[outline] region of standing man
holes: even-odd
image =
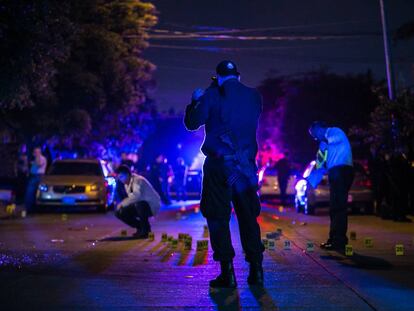
[[[129,167],[125,165],[121,165],[118,169],[118,176],[119,186],[117,182],[116,197],[115,199],[117,203],[115,215],[120,220],[137,230],[133,237],[140,239],[144,239],[148,238],[148,233],[151,232],[151,227],[148,220],[150,216],[155,216],[158,212],[160,208],[160,197],[148,181],[142,176],[132,173]]]
[[[176,194],[176,200],[179,201],[185,201],[186,199],[186,183],[187,179],[188,167],[185,163],[184,158],[180,157],[176,159],[176,164],[174,168],[174,183]]]
[[[25,198],[25,204],[27,212],[33,212],[35,203],[37,188],[38,188],[41,176],[45,174],[47,166],[47,160],[45,156],[43,156],[42,151],[40,147],[35,147],[33,150],[33,159],[31,162],[30,175],[26,191]]]
[[[256,136],[258,121],[262,107],[261,97],[257,90],[248,87],[240,83],[240,77],[235,64],[231,61],[221,61],[216,68],[217,78],[213,78],[213,82],[207,90],[197,89],[193,92],[191,104],[187,106],[184,122],[187,130],[195,130],[205,124],[205,139],[201,150],[207,156],[203,168],[203,185],[201,203],[202,214],[206,218],[210,233],[214,260],[220,262],[221,268],[221,274],[215,279],[210,282],[210,287],[233,288],[237,286],[233,264],[235,253],[232,245],[229,224],[231,213],[231,202],[233,204],[239,224],[242,246],[246,256],[246,261],[250,263],[250,271],[247,282],[252,285],[263,285],[263,273],[262,264],[264,247],[261,242],[260,228],[257,221],[261,208],[259,199],[257,195],[257,170],[255,159],[258,150]]]
[[[170,205],[171,201],[169,195],[169,185],[168,180],[171,175],[172,170],[167,161],[167,160],[163,154],[159,154],[155,159],[154,163],[150,167],[150,179],[156,191],[157,191],[161,198],[162,203],[166,205]]]
[[[329,250],[335,250],[343,252],[348,241],[347,236],[347,229],[348,223],[347,208],[348,194],[354,178],[352,153],[350,144],[346,135],[339,127],[328,127],[324,122],[316,121],[309,127],[309,132],[312,137],[319,142],[319,149],[317,154],[316,167],[307,179],[311,186],[315,188],[319,184],[322,171],[327,171],[329,180],[330,190],[330,227],[329,238],[327,242],[320,244],[321,248]]]
[[[277,178],[280,190],[280,195],[281,203],[282,205],[286,205],[287,201],[287,188],[289,179],[291,172],[291,166],[288,153],[286,152],[283,157],[283,158],[278,161],[274,166],[277,171]]]

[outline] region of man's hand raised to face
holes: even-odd
[[[192,98],[194,101],[198,101],[204,94],[205,93],[203,89],[199,88],[198,88],[193,91]]]

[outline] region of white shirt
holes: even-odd
[[[135,203],[139,201],[146,201],[149,205],[154,216],[157,214],[161,206],[160,197],[152,186],[147,179],[142,176],[136,174],[132,174],[129,184],[124,185],[128,197],[127,197],[119,203],[123,207]]]
[[[326,164],[326,169],[330,169],[336,166],[346,165],[349,166],[353,166],[352,152],[350,144],[348,139],[345,133],[340,128],[332,127],[327,129],[325,136],[327,142],[320,142],[320,150],[323,151],[328,150]]]
[[[35,175],[40,174],[45,174],[47,165],[47,158],[42,155],[38,156],[40,157],[36,157],[34,161],[32,161],[32,163],[30,173]]]

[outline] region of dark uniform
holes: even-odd
[[[201,150],[207,156],[203,168],[203,185],[201,203],[201,209],[203,216],[207,219],[212,247],[215,261],[232,261],[235,255],[230,236],[229,223],[231,214],[232,202],[238,219],[242,246],[246,255],[246,262],[262,264],[264,247],[261,242],[260,228],[257,222],[261,207],[257,192],[257,183],[255,159],[258,150],[256,136],[258,121],[262,107],[261,97],[257,90],[245,86],[236,79],[229,79],[221,87],[211,86],[200,99],[187,106],[184,122],[188,130],[195,130],[205,124],[205,139]]]

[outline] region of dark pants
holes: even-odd
[[[151,232],[151,227],[149,221],[148,222],[149,217],[153,216],[148,202],[144,201],[139,201],[139,202],[123,207],[115,212],[116,217],[122,221],[126,224],[136,229],[142,233],[146,233]]]
[[[25,200],[25,207],[28,213],[29,212],[33,212],[35,208],[36,199],[36,195],[37,191],[40,181],[42,175],[38,174],[31,174],[29,178],[27,185],[24,202]]]
[[[238,219],[240,235],[243,249],[246,255],[246,261],[251,262],[262,262],[264,249],[261,239],[260,229],[257,219],[260,213],[260,202],[254,186],[250,185],[248,178],[240,174],[237,178],[233,178],[231,183],[228,182],[230,176],[237,173],[234,163],[221,160],[207,158],[204,164],[203,171],[203,184],[201,204],[201,210],[205,218],[206,216],[210,234],[211,245],[214,252],[213,257],[215,261],[231,261],[236,254],[232,245],[229,224],[231,213],[231,203],[232,203]]]
[[[330,169],[328,173],[330,188],[330,229],[329,238],[330,242],[341,247],[348,243],[347,234],[348,219],[347,210],[348,193],[352,184],[354,175],[352,166],[337,166]]]
[[[288,180],[289,180],[289,176],[278,176],[278,181],[280,192],[280,199],[282,204],[286,204],[287,194],[286,195],[287,190]]]

